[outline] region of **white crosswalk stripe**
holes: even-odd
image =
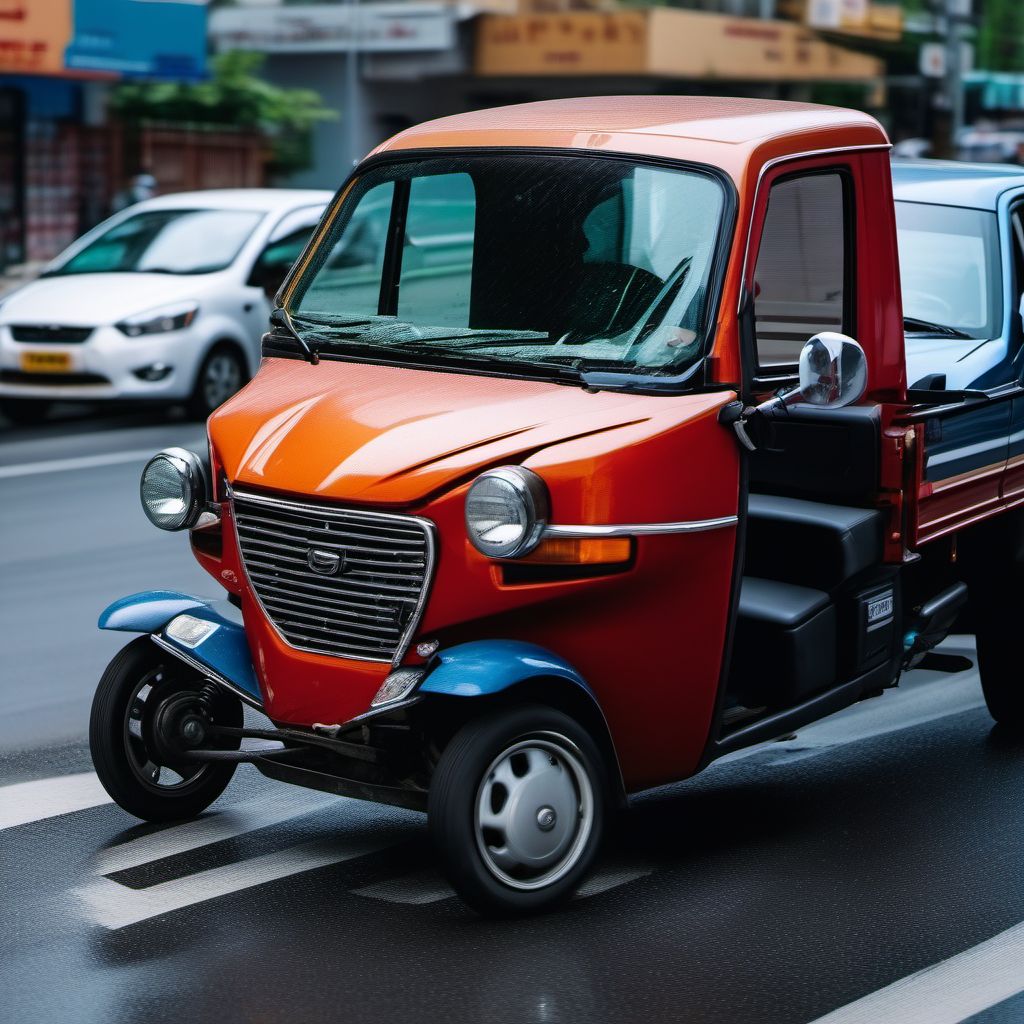
[[[310,790],[288,791],[239,803],[217,813],[120,844],[103,851],[94,859],[93,867],[99,874],[107,875],[195,849],[279,823],[340,802],[343,798]]]
[[[0,787],[0,830],[7,829],[61,815],[87,809],[112,802],[93,771],[19,783]]]
[[[135,888],[108,876],[185,854],[332,807],[353,803],[347,799],[320,792],[288,789],[255,797],[191,821],[161,829],[98,851],[90,864],[91,877],[72,891],[91,921],[106,928],[117,929],[242,890],[386,850],[403,841],[392,829],[366,830],[354,835],[319,839]],[[0,787],[0,830],[104,805],[112,802],[93,772],[85,772]],[[454,891],[434,869],[418,869],[349,890],[355,895],[398,904],[425,905],[456,897]],[[589,898],[650,874],[651,867],[620,867],[600,869],[577,893],[575,898]]]
[[[454,891],[436,872],[426,870],[394,878],[353,890],[356,895],[397,903],[416,904],[426,904],[450,898],[455,895]]]
[[[607,867],[599,870],[587,880],[583,884],[575,895],[575,899],[585,899],[614,889],[651,874],[654,868],[650,866],[637,866],[633,867]]]
[[[74,891],[96,923],[110,929],[117,929],[170,912],[266,883],[373,853],[393,844],[393,838],[381,839],[368,834],[361,836],[313,841],[238,862],[212,868],[140,889],[131,889],[105,877],[92,880]]]

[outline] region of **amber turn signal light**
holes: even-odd
[[[569,565],[604,565],[628,562],[632,556],[632,539],[627,537],[599,538],[568,538],[550,537],[544,539],[530,554],[520,559],[521,562]]]

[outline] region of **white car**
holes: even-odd
[[[259,364],[261,336],[266,329],[274,293],[310,236],[332,195],[328,191],[249,189],[182,193],[160,197],[131,206],[84,235],[49,265],[40,278],[0,299],[0,411],[16,423],[42,419],[54,401],[157,399],[168,404],[186,403],[194,416],[204,417],[247,382]]]

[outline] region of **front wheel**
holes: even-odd
[[[428,803],[428,828],[444,872],[460,896],[481,914],[496,916],[515,916],[545,910],[570,897],[592,867],[606,826],[609,787],[605,765],[595,741],[577,722],[555,709],[531,704],[500,712],[467,724],[451,741],[442,755],[431,784]]]
[[[205,680],[156,646],[147,635],[132,641],[115,656],[101,678],[93,700],[89,736],[92,759],[100,782],[116,803],[133,816],[149,821],[179,820],[197,816],[224,791],[237,765],[231,761],[208,762],[177,758],[164,738],[170,723],[183,721],[183,716],[201,716],[200,725],[213,724],[240,729],[244,720],[241,702],[221,690],[212,701],[199,698]],[[239,749],[240,738],[226,738],[217,744],[220,749]]]

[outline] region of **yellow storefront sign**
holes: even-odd
[[[72,19],[71,0],[0,0],[0,72],[11,73],[56,75],[64,72],[64,54],[72,34]]]
[[[508,16],[491,14],[478,19],[476,70],[481,76],[637,74],[670,78],[763,81],[868,81],[883,76],[882,61],[826,42],[805,27],[790,22],[737,18],[664,8],[654,8],[636,11],[555,13]]]

